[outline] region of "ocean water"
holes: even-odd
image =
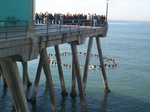
[[[89,112],[150,112],[150,50],[150,22],[136,21],[127,21],[113,20],[109,20],[109,28],[108,32],[107,37],[101,39],[101,45],[103,53],[106,57],[115,59],[117,63],[117,67],[111,68],[106,68],[106,71],[109,87],[111,91],[108,94],[104,92],[104,88],[103,83],[101,70],[97,68],[96,70],[92,69],[88,71],[88,75],[86,89],[86,99],[87,107]],[[58,70],[57,66],[50,65],[54,87],[57,105],[59,112],[82,112],[79,95],[74,100],[69,96],[63,97],[60,95],[61,91]],[[37,93],[37,99],[36,103],[32,103],[28,100],[29,107],[31,112],[48,112],[52,111],[50,99],[48,89],[45,83],[45,77],[43,71],[42,72],[40,82]],[[15,111],[8,88],[4,87],[3,84],[2,78],[0,78],[0,112],[13,112]],[[28,89],[28,98],[30,98],[32,93],[35,77],[39,59],[39,56],[38,59],[28,62],[28,71],[30,79],[33,84]],[[71,91],[71,79],[72,69],[67,68],[63,67],[63,71],[67,93],[68,91],[69,95]],[[61,53],[66,52],[71,52],[71,48],[69,44],[64,44],[59,46]],[[66,56],[61,56],[62,63],[71,64],[72,62],[72,58],[71,54]],[[89,38],[86,38],[85,44],[78,46],[78,52],[86,52]],[[91,57],[90,64],[95,65],[100,64],[99,59],[95,57]],[[97,49],[95,37],[93,41],[92,53],[97,54]],[[86,56],[83,55],[79,56],[80,64],[84,66]],[[54,47],[49,47],[46,52],[55,54]],[[19,70],[22,78],[22,68],[21,63],[18,63]],[[76,91],[78,95],[79,94],[78,87],[76,87]],[[81,72],[83,75],[84,68],[81,68]],[[107,61],[104,62],[108,63]],[[55,59],[55,57],[52,58]]]

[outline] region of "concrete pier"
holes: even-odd
[[[66,89],[65,86],[65,80],[63,74],[59,52],[59,45],[65,43],[69,43],[71,46],[72,51],[73,55],[72,68],[72,89],[70,95],[75,98],[77,94],[76,91],[76,78],[77,80],[80,97],[82,107],[82,111],[85,112],[87,111],[87,108],[85,96],[85,91],[86,83],[88,72],[88,66],[90,59],[90,53],[91,53],[93,37],[96,37],[100,61],[101,65],[105,65],[104,64],[102,58],[102,52],[100,44],[99,37],[105,37],[107,33],[108,28],[108,24],[106,23],[104,27],[96,27],[86,26],[63,25],[60,27],[60,31],[58,33],[57,29],[58,25],[50,25],[49,28],[52,30],[45,31],[39,29],[46,28],[48,27],[45,25],[37,26],[36,26],[35,30],[32,24],[28,31],[27,37],[21,36],[22,37],[7,38],[7,40],[4,38],[0,39],[0,63],[2,70],[1,75],[2,73],[4,78],[5,78],[4,82],[6,82],[10,91],[11,95],[15,108],[17,112],[21,111],[22,112],[28,112],[29,110],[26,97],[27,93],[27,82],[30,82],[29,77],[27,70],[28,61],[36,59],[40,53],[40,58],[33,89],[31,99],[29,99],[33,102],[37,101],[36,100],[36,95],[39,82],[42,68],[43,68],[45,75],[46,79],[53,112],[57,112],[57,106],[54,91],[52,78],[49,63],[47,57],[47,53],[46,48],[53,46],[55,46],[56,56],[58,64],[58,68],[60,81],[61,85],[62,95],[67,95]],[[77,45],[81,45],[84,44],[87,37],[91,37],[89,39],[89,43],[88,47],[84,73],[83,80],[82,79],[79,62],[77,50]],[[106,92],[108,92],[109,91],[107,79],[104,66],[103,66],[102,71],[104,86]],[[16,62],[17,61],[22,62],[23,68],[23,83],[22,83]]]

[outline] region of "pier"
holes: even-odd
[[[0,39],[0,57],[1,73],[3,77],[4,82],[6,83],[10,90],[11,95],[13,100],[16,111],[21,111],[26,110],[24,111],[28,112],[29,110],[26,97],[27,91],[27,85],[29,81],[29,77],[27,71],[28,61],[36,59],[40,54],[40,58],[38,66],[37,73],[35,78],[34,87],[32,93],[31,99],[29,99],[33,102],[36,101],[36,95],[39,82],[42,68],[43,68],[45,74],[46,80],[47,86],[48,84],[50,98],[52,106],[52,111],[57,112],[57,106],[54,92],[53,83],[51,75],[51,72],[47,56],[48,56],[46,49],[47,47],[54,46],[55,48],[56,55],[58,64],[58,68],[60,81],[62,91],[61,95],[66,96],[64,95],[69,95],[68,94],[65,88],[65,80],[63,75],[64,75],[62,70],[59,49],[59,45],[65,43],[69,43],[72,50],[72,67],[72,92],[69,94],[73,97],[77,96],[76,95],[75,88],[75,81],[77,78],[77,81],[79,89],[82,108],[83,111],[87,111],[86,102],[85,92],[84,92],[86,88],[86,82],[88,75],[88,66],[90,59],[91,50],[94,36],[96,39],[98,52],[99,54],[100,63],[102,66],[102,74],[104,86],[104,91],[108,93],[109,89],[107,79],[104,66],[103,59],[102,51],[100,43],[100,37],[105,37],[107,33],[108,28],[108,24],[106,22],[105,24],[102,28],[102,26],[92,27],[94,26],[66,25],[53,25],[49,25],[50,31],[47,28],[48,25],[45,25],[35,26],[36,35],[34,31],[34,37],[25,36],[5,38]],[[89,44],[87,50],[87,54],[84,73],[83,77],[82,79],[81,74],[77,50],[77,45],[81,45],[84,44],[85,40],[88,36],[89,38]],[[21,79],[19,74],[17,65],[16,63],[17,61],[22,62],[23,72],[23,84],[21,83]],[[57,31],[58,29],[59,27],[59,31]]]
[[[9,21],[5,20],[0,20],[1,23],[4,23],[4,25],[0,27],[0,74],[3,79],[4,85],[8,87],[10,91],[14,106],[17,112],[30,112],[29,107],[27,101],[28,100],[32,102],[36,102],[36,96],[42,69],[44,71],[46,79],[46,83],[48,87],[51,104],[53,112],[58,112],[57,105],[53,85],[53,79],[52,81],[51,71],[47,56],[48,56],[46,48],[53,46],[55,47],[55,49],[57,62],[61,89],[60,95],[65,96],[69,94],[66,90],[64,76],[61,64],[61,60],[60,56],[59,47],[60,44],[66,43],[70,44],[70,47],[72,51],[72,89],[71,94],[70,92],[71,97],[76,97],[77,94],[75,90],[76,86],[76,79],[78,85],[80,100],[83,112],[87,112],[86,97],[85,95],[86,83],[88,76],[88,68],[93,40],[93,38],[96,38],[97,47],[101,68],[103,80],[104,88],[104,92],[110,92],[109,88],[103,60],[102,47],[101,49],[100,38],[106,37],[108,28],[108,24],[107,21],[99,20],[96,21],[94,20],[89,21],[85,20],[68,20],[62,23],[61,19],[54,24],[53,22],[46,21],[45,24],[37,25],[35,21],[33,21],[33,4],[32,0],[31,1],[31,13],[30,22],[26,20],[17,20]],[[27,99],[27,86],[31,84],[27,68],[28,66],[28,61],[36,59],[40,56],[39,62],[37,66],[38,66],[31,98]],[[87,55],[85,61],[85,67],[83,76],[82,78],[78,56],[77,46],[84,44],[87,37],[89,37],[89,42],[87,50]],[[21,80],[17,64],[17,62],[21,62],[23,69],[23,82]],[[11,22],[16,22],[15,26],[9,26],[8,23]],[[75,24],[74,21],[78,21]],[[28,23],[30,24],[28,28]]]

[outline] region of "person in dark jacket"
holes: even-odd
[[[48,17],[49,15],[49,23],[52,24],[52,21],[53,17],[52,13],[49,13]]]
[[[36,24],[38,24],[39,17],[37,12],[35,15]]]
[[[42,12],[41,19],[42,25],[43,23],[43,21],[45,17],[43,13]]]

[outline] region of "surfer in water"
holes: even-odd
[[[89,69],[91,69],[91,65],[89,63]]]

